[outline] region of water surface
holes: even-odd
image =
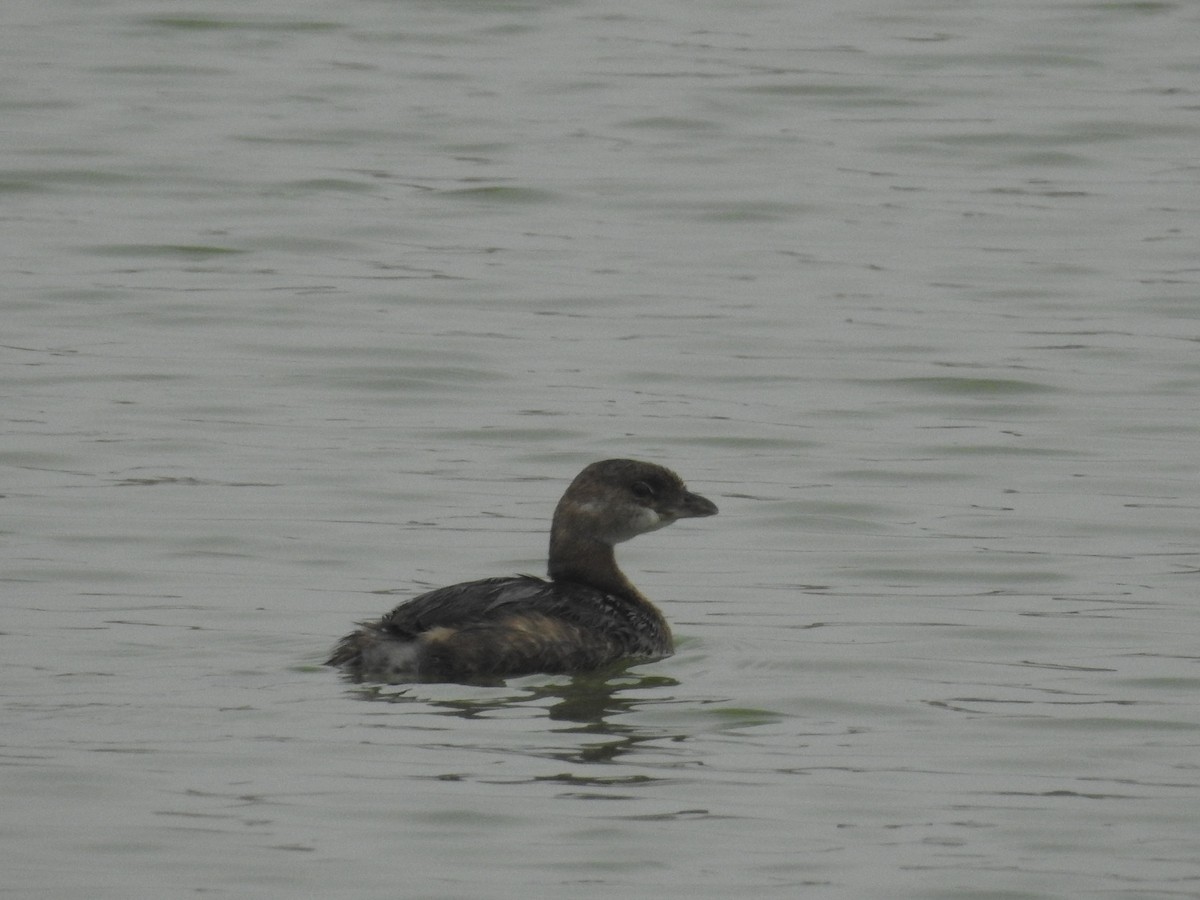
[[[9,892],[60,897],[607,897],[1158,898],[1200,896],[1198,389],[1197,9],[1185,2],[797,3],[383,2],[179,5],[140,2],[11,4],[4,27],[0,202],[5,238],[2,474],[4,871]],[[618,454],[666,462],[722,508],[716,519],[682,523],[622,547],[622,564],[674,624],[678,655],[604,679],[535,676],[497,687],[352,685],[318,664],[337,636],[423,587],[542,567],[548,515],[567,481],[588,461]]]

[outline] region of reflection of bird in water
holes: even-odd
[[[610,719],[648,706],[678,702],[674,697],[647,695],[646,691],[678,687],[679,682],[669,677],[622,672],[623,666],[605,672],[576,675],[564,681],[522,686],[518,692],[498,696],[491,690],[484,696],[441,698],[414,695],[412,688],[397,690],[381,685],[364,685],[354,691],[356,697],[365,701],[420,705],[425,709],[468,719],[486,718],[491,714],[517,710],[544,711],[552,721],[575,723],[572,727],[552,730],[551,734],[587,736],[585,740],[572,747],[541,748],[536,755],[572,763],[606,762],[636,750],[640,744],[655,741],[684,739],[687,735],[614,723]],[[592,780],[585,776],[539,776],[538,780],[565,780],[575,783]],[[605,783],[632,778],[639,781],[650,780],[645,775],[602,778]]]

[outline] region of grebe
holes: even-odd
[[[673,643],[669,627],[659,610],[636,589],[615,563],[614,545],[684,518],[713,516],[719,510],[710,500],[689,491],[676,473],[652,463],[626,459],[612,459],[591,463],[572,481],[555,509],[551,529],[547,580],[527,575],[483,579],[437,589],[402,603],[378,621],[367,622],[339,642],[326,664],[343,667],[363,681],[453,681],[491,679],[534,673],[571,673],[589,671],[619,660],[650,660],[672,655]]]

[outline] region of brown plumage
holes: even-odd
[[[613,545],[683,518],[715,515],[718,509],[710,500],[690,492],[676,473],[656,464],[615,458],[591,464],[574,479],[557,505],[552,523],[547,581],[527,575],[485,579],[437,589],[402,603],[378,621],[366,623],[339,643],[326,664],[343,667],[360,679],[374,681],[491,679],[537,672],[585,672],[623,659],[659,659],[674,652],[670,629],[657,608],[638,591],[616,565]]]

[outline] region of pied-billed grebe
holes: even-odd
[[[551,527],[548,580],[526,575],[485,579],[437,589],[403,603],[379,620],[367,623],[341,640],[326,664],[344,667],[359,678],[370,681],[487,679],[533,673],[585,672],[622,659],[657,659],[673,653],[671,632],[659,610],[632,585],[616,564],[613,545],[683,518],[712,516],[719,510],[710,500],[688,491],[679,475],[657,464],[625,459],[611,459],[590,464],[573,480],[556,507]]]

